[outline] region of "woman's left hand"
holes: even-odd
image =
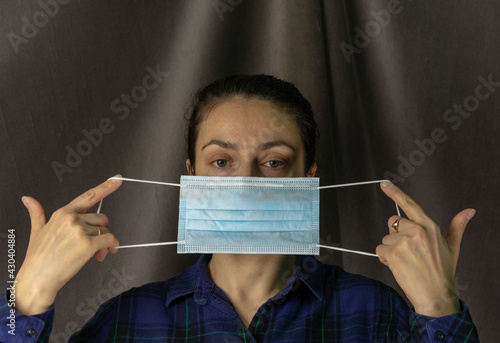
[[[415,201],[396,186],[388,182],[384,182],[380,185],[385,194],[397,203],[409,219],[401,218],[396,230],[392,225],[399,217],[394,215],[388,220],[389,234],[383,238],[382,244],[377,247],[376,252],[381,262],[390,268],[396,280],[414,307],[415,312],[425,316],[438,317],[461,311],[454,283],[456,269],[462,237],[467,224],[476,212],[472,209],[466,209],[457,214],[451,222],[446,237],[443,237],[437,224],[432,221]]]

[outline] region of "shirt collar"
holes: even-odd
[[[215,286],[208,274],[208,263],[211,259],[211,255],[202,255],[197,263],[187,269],[178,277],[174,280],[167,293],[166,302],[167,308],[174,300],[188,295],[193,294],[196,302],[203,305],[207,303],[212,292]],[[322,302],[324,298],[324,265],[312,256],[299,255],[293,273],[285,286],[273,299],[280,298],[299,288],[302,283]]]
[[[169,307],[171,303],[177,299],[195,293],[195,298],[204,299],[209,298],[204,295],[210,293],[215,285],[208,276],[208,263],[211,259],[211,255],[202,255],[197,262],[197,263],[188,268],[179,276],[174,279],[167,293],[166,302],[166,306]]]
[[[325,275],[324,265],[312,256],[303,255],[299,255],[292,275],[282,291],[280,292],[273,298],[285,296],[290,292],[299,288],[301,284],[305,284],[310,291],[321,301],[324,299]]]

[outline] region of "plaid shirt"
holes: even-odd
[[[207,267],[211,255],[203,255],[198,262],[179,276],[165,282],[155,283],[132,289],[104,303],[83,328],[71,337],[72,342],[255,342],[479,342],[476,329],[470,317],[467,307],[462,302],[462,311],[453,315],[437,318],[425,317],[412,312],[401,297],[391,288],[379,282],[345,272],[337,266],[322,265],[312,256],[299,256],[293,273],[284,289],[269,300],[259,308],[248,328],[243,323],[228,298],[209,278]],[[16,337],[8,334],[8,310],[5,291],[0,302],[0,342],[35,342],[48,342],[53,318],[54,309],[35,316],[16,315]]]

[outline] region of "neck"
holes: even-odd
[[[251,319],[260,306],[273,296],[283,289],[292,273],[296,260],[296,256],[288,255],[257,255],[235,254],[214,254],[208,266],[209,274],[212,280],[229,298],[244,321],[247,326],[250,323]]]

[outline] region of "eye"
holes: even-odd
[[[214,161],[213,160],[212,164],[217,167],[222,168],[227,166],[228,165],[228,161],[224,159],[219,159]]]
[[[283,166],[283,162],[282,162],[278,160],[271,160],[267,162],[263,165],[273,168],[278,168],[282,166]]]

